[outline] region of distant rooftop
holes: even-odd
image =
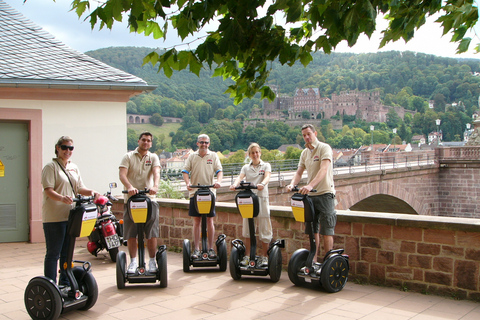
[[[0,0],[0,87],[29,87],[102,89],[141,90],[153,90],[156,86],[150,86],[142,79],[96,60],[65,45],[4,2]]]

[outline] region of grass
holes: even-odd
[[[148,131],[152,133],[155,138],[159,136],[162,132],[165,136],[165,142],[169,147],[172,139],[169,135],[170,132],[177,132],[181,125],[181,123],[165,123],[161,126],[156,126],[152,124],[127,124],[127,128],[130,129],[134,129],[137,134],[137,135],[144,131]]]

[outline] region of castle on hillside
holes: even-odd
[[[327,97],[322,97],[318,88],[297,88],[293,97],[278,94],[278,86],[271,85],[271,89],[276,93],[276,97],[274,101],[270,102],[265,98],[263,102],[263,115],[257,110],[252,118],[257,118],[277,120],[281,120],[286,118],[290,120],[298,120],[304,118],[305,111],[309,113],[311,119],[330,119],[336,115],[345,116],[354,116],[358,119],[364,120],[367,122],[386,122],[386,116],[390,109],[394,109],[398,116],[403,119],[406,112],[414,113],[401,107],[386,106],[381,103],[380,98],[380,93],[378,90],[370,92],[360,92],[356,90],[343,91],[338,94],[333,93],[331,99]]]

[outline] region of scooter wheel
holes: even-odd
[[[301,277],[298,276],[298,271],[299,273],[300,269],[306,265],[306,261],[310,252],[306,249],[297,249],[292,255],[290,260],[288,264],[288,275],[290,280],[293,284],[297,286],[301,286],[305,283],[305,279]]]
[[[231,276],[233,280],[237,280],[241,279],[241,274],[239,265],[240,261],[239,256],[239,252],[236,247],[233,246],[231,251],[229,268]]]
[[[327,292],[333,293],[338,292],[343,289],[347,282],[349,269],[348,264],[345,258],[340,255],[336,255],[326,260],[323,264],[320,277],[322,286]]]
[[[85,295],[88,296],[86,304],[79,310],[87,310],[94,306],[98,298],[98,287],[95,279],[92,273],[86,271],[80,267],[74,267],[72,270],[74,276],[79,286],[79,290]]]
[[[219,270],[223,272],[226,271],[227,267],[228,258],[227,255],[227,246],[225,240],[224,240],[219,244],[217,245],[218,259],[219,266]]]
[[[124,251],[119,251],[118,256],[117,254],[116,269],[116,278],[117,288],[119,289],[123,289],[125,288],[126,276],[126,255]]]
[[[168,252],[164,251],[159,255],[159,258],[157,259],[158,271],[159,273],[160,287],[163,288],[167,287],[168,283],[167,263],[167,253]]]
[[[116,262],[117,256],[117,255],[119,251],[118,246],[117,248],[113,248],[108,251],[112,262]]]
[[[35,320],[40,319],[51,320],[58,319],[62,311],[63,306],[62,303],[61,295],[53,281],[44,277],[36,277],[31,279],[26,288],[24,296],[24,301],[26,309],[31,318]]]
[[[280,248],[278,246],[274,246],[270,252],[269,257],[268,264],[268,268],[270,276],[271,281],[276,282],[280,280],[282,269],[282,257]]]
[[[188,272],[190,271],[190,267],[191,251],[190,242],[188,239],[184,239],[183,246],[183,270],[184,272]]]

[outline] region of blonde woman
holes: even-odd
[[[256,226],[259,239],[262,243],[261,254],[258,264],[261,268],[268,266],[268,260],[267,251],[273,235],[270,217],[268,186],[271,174],[271,168],[270,164],[261,160],[261,151],[260,146],[256,143],[251,143],[247,150],[247,153],[251,161],[242,167],[240,175],[238,176],[233,185],[230,186],[230,190],[234,190],[243,181],[249,182],[258,188],[251,190],[257,194],[259,201],[259,213],[256,219]],[[246,239],[246,252],[250,252],[250,237],[248,223],[248,219],[243,219],[243,230],[242,234]],[[244,266],[248,265],[250,258],[247,253],[240,263]]]

